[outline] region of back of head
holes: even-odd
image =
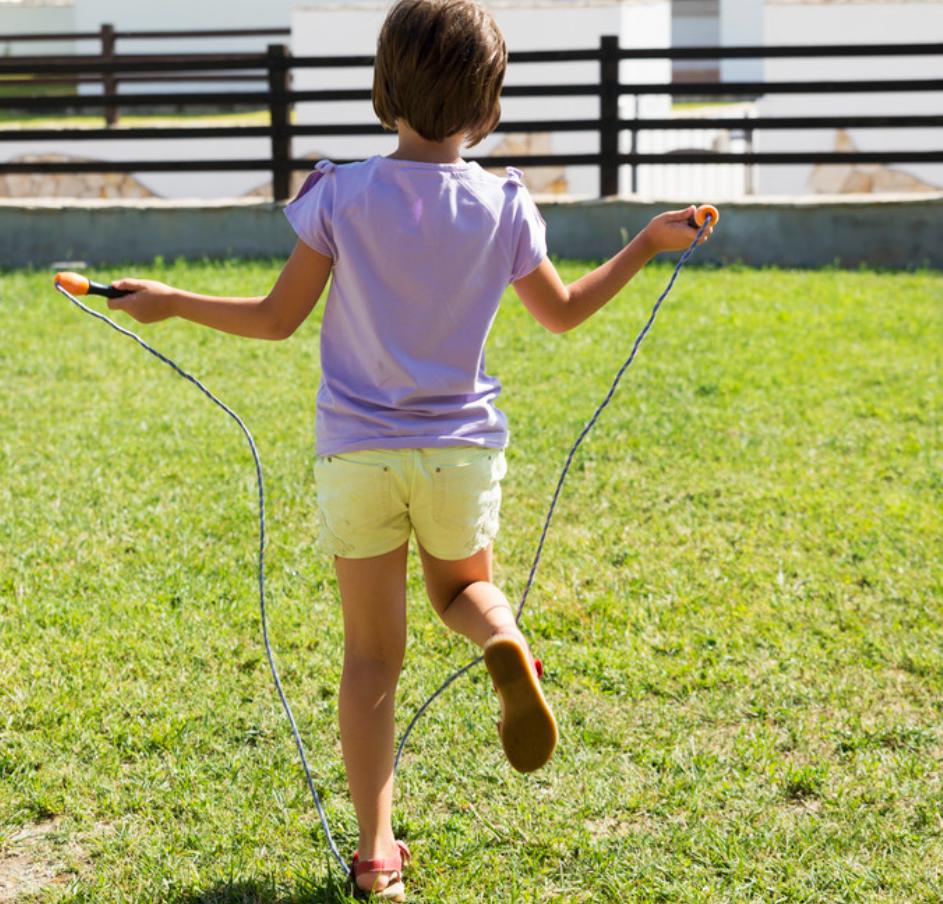
[[[373,105],[381,124],[395,130],[397,120],[402,120],[427,141],[440,141],[455,134],[464,133],[470,146],[478,143],[496,127],[500,119],[500,93],[507,65],[507,50],[503,35],[490,13],[473,0],[399,0],[389,12],[379,35],[374,74]]]

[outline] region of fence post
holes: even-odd
[[[618,195],[619,166],[618,162],[619,114],[619,36],[604,35],[600,41],[600,83],[601,87],[600,104],[600,197]]]
[[[102,24],[100,28],[101,56],[103,62],[113,62],[116,42],[113,24]],[[102,81],[103,85],[103,93],[106,98],[115,98],[117,94],[117,78],[114,73],[104,73]],[[111,127],[117,125],[119,120],[119,109],[117,105],[108,105],[104,107],[105,125]]]
[[[270,124],[271,132],[273,200],[280,201],[289,199],[291,192],[291,170],[292,144],[289,131],[291,123],[291,106],[288,99],[291,83],[291,72],[289,62],[290,52],[288,47],[283,44],[268,45],[268,76],[270,96]]]

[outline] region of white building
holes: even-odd
[[[918,43],[943,39],[943,0],[766,0],[763,23],[765,44],[850,43]],[[759,166],[759,192],[765,194],[790,194],[935,190],[943,186],[943,164],[900,164],[886,166],[853,164]],[[807,94],[768,94],[759,100],[759,116],[794,116],[939,114],[943,109],[943,92],[906,92]],[[767,59],[765,66],[766,81],[808,80],[812,82],[877,79],[938,79],[943,73],[940,56],[922,56]],[[757,132],[759,151],[908,150],[943,149],[943,128],[779,130]]]
[[[500,2],[489,4],[510,48],[516,51],[598,48],[602,35],[617,35],[623,47],[666,47],[670,40],[670,6],[668,0],[535,0]],[[386,2],[345,7],[310,5],[296,6],[292,19],[292,52],[297,56],[344,54],[369,55],[375,52],[377,35],[388,8]],[[598,132],[532,134],[499,133],[488,137],[473,151],[474,155],[545,153],[596,153],[599,145]],[[504,121],[595,118],[599,115],[599,99],[591,97],[504,98],[502,105]],[[511,64],[506,81],[507,86],[599,82],[599,64],[595,62]],[[393,135],[374,138],[354,137],[295,139],[296,155],[319,153],[336,158],[357,158],[391,151],[395,144]],[[534,190],[562,190],[569,194],[597,196],[600,176],[595,166],[528,170],[528,179]],[[334,122],[362,124],[376,122],[370,101],[359,103],[311,103],[298,106],[298,123]],[[295,74],[295,89],[336,88],[369,88],[372,83],[371,69],[300,69]],[[666,60],[625,61],[620,64],[620,80],[625,83],[664,83],[670,80],[670,63]],[[663,116],[671,114],[669,95],[644,95],[636,108],[634,98],[622,98],[621,116]],[[623,167],[619,192],[628,192],[629,172]],[[623,135],[623,151],[628,149],[628,137]]]
[[[943,0],[673,0],[597,0],[498,0],[490,4],[512,50],[598,48],[600,35],[617,35],[625,48],[720,44],[741,45],[871,42],[916,42],[943,37]],[[120,30],[254,28],[291,27],[290,45],[295,56],[371,54],[389,2],[300,3],[296,0],[165,0],[158,4],[120,0],[0,0],[0,32],[93,31],[109,20]],[[885,167],[791,165],[756,167],[759,193],[792,194],[853,191],[914,190],[943,186],[943,164]],[[876,58],[707,60],[724,81],[940,77],[939,56]],[[943,92],[904,94],[774,94],[752,103],[676,111],[676,115],[725,116],[735,120],[752,115],[816,115],[862,112],[939,112],[943,107]],[[209,158],[265,158],[271,149],[267,138],[240,141],[172,140],[154,142],[77,142],[66,148],[54,142],[0,144],[1,159],[63,151],[92,159]],[[814,131],[755,131],[756,148],[769,151],[910,148],[939,149],[943,144],[942,129],[826,129]],[[746,193],[748,172],[742,165],[648,166],[638,168],[636,186],[646,196],[724,199]],[[160,196],[215,198],[240,195],[258,188],[269,177],[256,173],[143,173],[137,179]],[[490,135],[474,154],[596,153],[598,132]],[[640,132],[637,151],[660,153],[686,149],[742,150],[745,145],[735,126],[729,130]],[[593,97],[506,98],[504,120],[595,118],[599,101]],[[294,138],[293,155],[359,158],[391,150],[394,137]],[[513,65],[509,70],[507,85],[598,82],[597,62]],[[595,167],[528,168],[532,189],[590,196],[597,194],[600,175]],[[280,39],[254,38],[184,42],[147,40],[119,43],[119,53],[257,49]],[[298,123],[371,123],[375,120],[370,102],[299,104]],[[371,70],[363,69],[298,69],[293,77],[295,89],[370,87]],[[668,60],[624,61],[619,69],[622,83],[666,83],[673,72]],[[669,95],[643,95],[639,102],[624,96],[620,111],[623,118],[672,115]],[[623,166],[619,192],[629,193],[631,173]],[[701,80],[705,63],[692,61],[687,71]],[[64,52],[29,44],[29,52]],[[622,150],[628,150],[629,134],[622,134]],[[14,51],[0,43],[0,54]]]
[[[720,0],[672,0],[671,9],[671,37],[670,46],[679,47],[716,46],[720,44]],[[674,79],[690,81],[717,81],[720,74],[720,66],[717,60],[691,60],[689,61],[675,61],[672,67]]]
[[[763,0],[672,0],[672,22],[671,47],[758,46],[763,44]],[[702,60],[676,61],[673,68],[675,79],[693,81],[757,81],[762,79],[763,67],[762,58],[738,60]]]

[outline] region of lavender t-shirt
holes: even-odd
[[[369,448],[406,448],[466,445],[503,448],[507,441],[507,419],[495,405],[501,383],[485,372],[484,344],[506,286],[535,269],[546,255],[545,226],[517,171],[509,168],[506,178],[490,174],[474,163],[432,164],[379,157],[341,166],[321,160],[284,213],[300,239],[317,252],[333,258],[333,275],[321,331],[321,382],[317,399],[317,453],[324,455]]]

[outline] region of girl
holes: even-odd
[[[123,279],[115,285],[133,293],[108,304],[147,324],[175,315],[240,336],[285,340],[307,318],[333,273],[321,334],[322,377],[317,397],[316,479],[322,546],[333,556],[342,603],[345,643],[338,709],[343,755],[359,828],[359,847],[350,872],[357,888],[397,902],[404,899],[402,871],[409,850],[392,835],[394,698],[405,647],[407,546],[411,530],[415,532],[430,601],[445,624],[481,647],[502,708],[499,735],[512,767],[529,772],[548,762],[557,740],[556,724],[538,683],[538,669],[506,598],[492,580],[492,545],[497,529],[508,425],[495,403],[501,385],[485,371],[483,348],[501,297],[509,283],[533,318],[553,333],[573,329],[601,308],[658,252],[686,249],[697,233],[688,223],[694,208],[659,215],[613,258],[567,287],[547,256],[544,223],[515,169],[500,178],[461,158],[462,144],[474,145],[496,128],[507,54],[504,38],[490,14],[472,0],[399,0],[389,13],[378,38],[372,101],[380,121],[399,135],[394,153],[339,167],[321,160],[285,213],[299,240],[273,288],[265,297],[225,298],[198,295],[149,280]]]

